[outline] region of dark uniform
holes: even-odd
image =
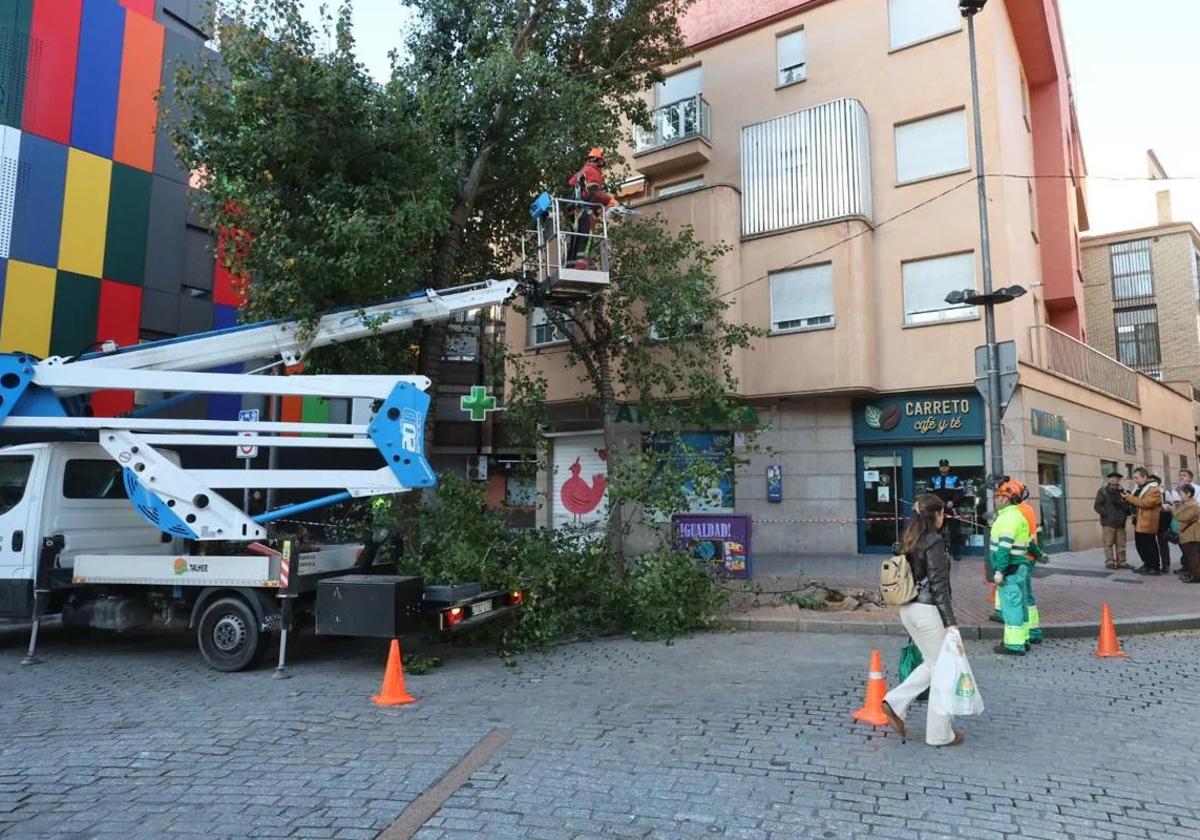
[[[949,471],[949,463],[943,458],[938,467],[948,469],[945,474],[940,472],[931,477],[930,490],[948,505],[943,526],[943,538],[954,560],[960,560],[962,552],[961,537],[961,524],[958,518],[959,513],[958,506],[962,499],[964,490],[959,478]]]

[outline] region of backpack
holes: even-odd
[[[917,597],[918,592],[908,558],[903,554],[898,554],[883,560],[880,569],[880,590],[884,603],[890,606],[901,606],[914,601]]]

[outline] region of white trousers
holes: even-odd
[[[897,715],[907,722],[906,712],[913,700],[930,687],[932,670],[940,654],[946,633],[937,608],[929,604],[911,603],[900,607],[899,612],[902,623],[921,652],[924,661],[910,674],[906,680],[887,693],[885,700]],[[928,745],[937,746],[948,744],[954,739],[951,716],[934,712],[930,706],[927,715],[925,740]]]

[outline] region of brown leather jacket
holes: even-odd
[[[1125,495],[1124,500],[1137,509],[1135,531],[1139,534],[1157,534],[1162,510],[1163,495],[1159,483],[1152,481],[1148,481],[1134,492]]]

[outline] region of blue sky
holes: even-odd
[[[1200,82],[1200,0],[1059,0],[1086,156],[1091,176],[1140,177],[1146,174],[1145,151],[1154,147],[1169,175],[1200,177],[1200,108],[1196,95]],[[1089,183],[1092,233],[1149,225],[1155,223],[1154,192],[1165,185],[1134,182],[1107,182],[1095,177]],[[355,30],[361,59],[379,79],[388,75],[387,51],[400,44],[408,16],[400,0],[355,0]],[[1200,221],[1200,179],[1171,183],[1175,219]],[[314,12],[322,0],[305,0]]]

